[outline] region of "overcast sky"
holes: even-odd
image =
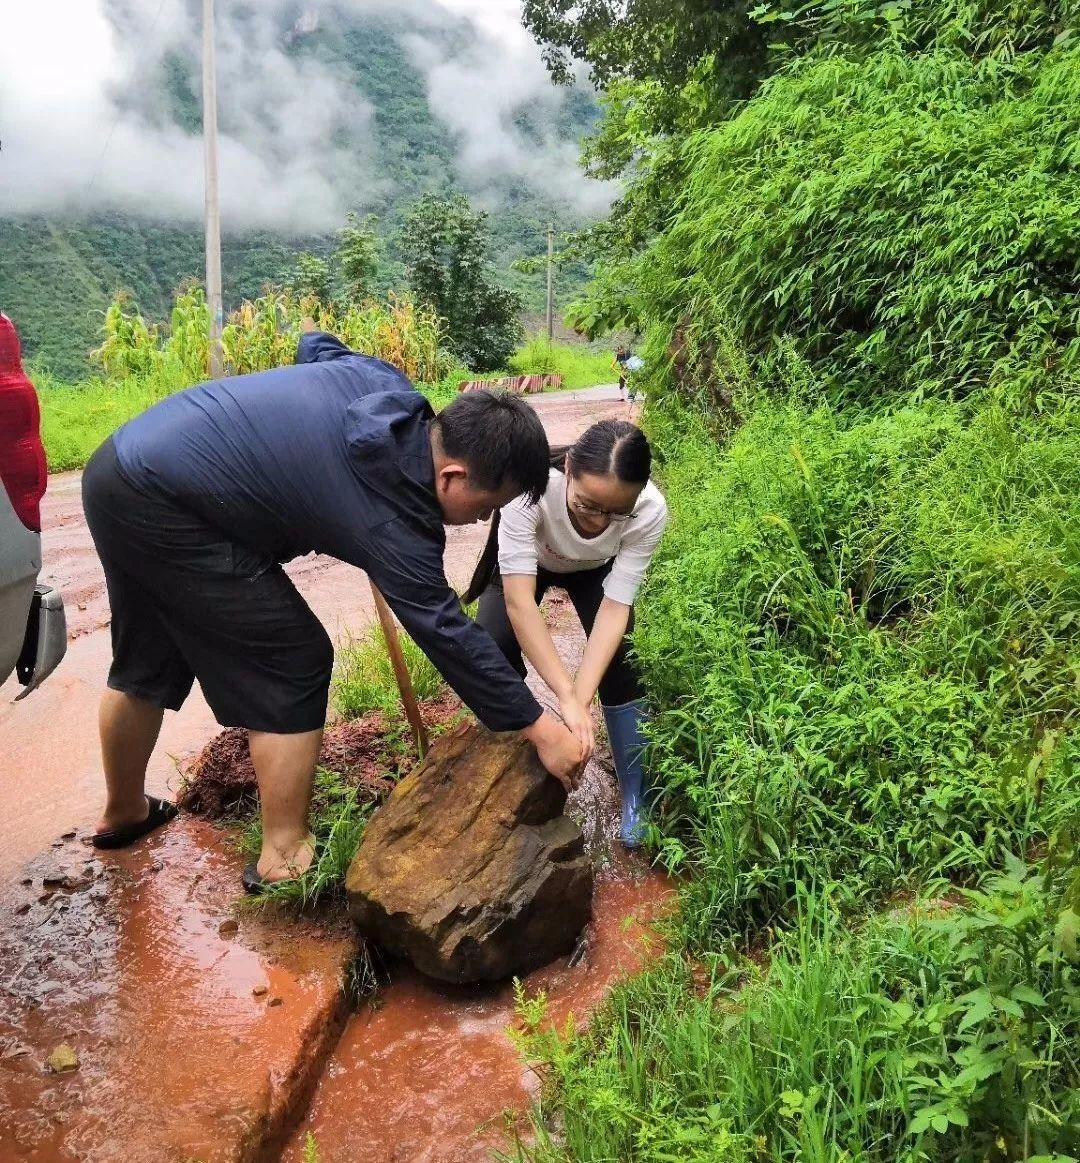
[[[0,212],[87,211],[110,206],[165,217],[199,217],[203,205],[202,143],[171,124],[154,102],[156,69],[165,52],[199,44],[198,0],[15,0],[5,5],[0,40]],[[283,53],[278,20],[282,0],[243,5],[248,17],[241,35],[228,18],[229,0],[217,0],[219,103],[223,125],[220,167],[223,215],[228,225],[278,226],[301,231],[331,229],[340,223],[346,208],[377,189],[379,169],[369,127],[372,112],[345,77],[309,59]],[[536,46],[520,24],[520,0],[335,0],[357,11],[405,11],[413,28],[405,44],[426,77],[432,109],[457,137],[463,175],[515,174],[581,209],[603,210],[612,191],[581,176],[574,146],[551,141],[541,151],[526,142],[512,125],[512,111],[526,101],[557,105],[563,96],[550,85]],[[446,60],[428,35],[451,16],[468,18],[477,28],[476,44],[458,58]],[[117,94],[139,94],[138,111],[118,107]],[[312,0],[305,6],[315,14],[328,10],[331,0]],[[360,148],[342,146],[342,129]]]

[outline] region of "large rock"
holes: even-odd
[[[364,934],[392,952],[407,957],[423,974],[456,983],[496,980],[525,973],[571,950],[591,914],[592,874],[579,827],[563,814],[567,796],[563,785],[543,769],[533,746],[516,733],[493,734],[474,724],[464,724],[438,739],[425,759],[396,789],[370,822],[345,880],[352,913]]]

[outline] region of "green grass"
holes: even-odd
[[[169,395],[193,385],[183,372],[164,369],[151,376],[116,379],[92,378],[73,384],[60,381],[38,368],[31,366],[28,372],[37,389],[41,406],[42,436],[49,472],[56,472],[81,468],[100,444],[126,422]],[[468,373],[447,375],[440,383],[418,385],[437,412],[457,395],[457,382]]]
[[[317,860],[302,877],[271,886],[256,899],[255,903],[272,903],[300,909],[340,895],[349,866],[362,838],[365,827],[377,804],[376,800],[332,770],[317,768],[310,817],[310,827],[316,838]],[[245,825],[240,840],[241,850],[253,860],[258,856],[262,842],[261,820],[257,813]]]
[[[81,468],[96,448],[121,425],[172,393],[190,386],[180,374],[164,371],[152,377],[128,377],[114,382],[98,378],[68,385],[31,368],[29,373],[37,389],[41,407],[42,437],[50,472]]]
[[[589,1032],[569,1039],[547,1029],[542,1007],[519,1007],[523,1050],[547,1078],[533,1146],[519,1144],[513,1158],[541,1163],[631,1161],[638,1163],[815,1163],[971,1160],[1066,1160],[1080,1150],[1080,974],[1076,959],[1075,926],[1067,937],[1059,921],[1071,870],[1032,870],[1014,862],[984,890],[965,894],[962,908],[898,909],[853,931],[825,897],[801,894],[797,925],[773,946],[766,961],[737,960],[718,966],[704,994],[694,989],[686,961],[675,955],[617,990]],[[557,1132],[547,1116],[557,1113]]]
[[[618,374],[613,365],[613,349],[588,344],[549,343],[543,335],[532,336],[508,361],[508,372],[513,375],[542,374],[561,374],[564,389],[576,389],[617,382]]]
[[[344,718],[355,718],[369,711],[380,711],[392,720],[402,718],[400,696],[381,626],[376,625],[364,638],[349,640],[337,649],[332,694],[334,707]],[[421,701],[436,697],[445,687],[442,677],[420,649],[404,631],[400,631],[399,638],[416,697]]]

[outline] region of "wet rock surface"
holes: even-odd
[[[517,733],[493,734],[474,724],[464,724],[438,739],[427,757],[396,789],[370,823],[345,881],[351,911],[363,934],[433,978],[456,983],[496,981],[532,970],[571,950],[591,915],[592,869],[580,827],[564,814],[566,795],[563,785],[544,770],[533,747]]]

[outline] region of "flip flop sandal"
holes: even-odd
[[[256,895],[260,893],[268,886],[258,871],[256,862],[252,862],[244,867],[242,874],[242,881],[245,892],[251,895]]]
[[[300,879],[305,873],[316,865],[320,857],[320,848],[316,845],[313,849],[312,861],[307,870],[298,877],[284,878],[278,881],[266,881],[258,871],[257,862],[252,862],[245,866],[242,872],[242,881],[245,892],[251,895],[257,895],[272,888],[276,885],[291,879]]]
[[[91,842],[94,847],[100,849],[117,849],[129,846],[151,832],[175,819],[180,812],[173,803],[148,795],[146,799],[148,804],[148,814],[144,820],[96,833],[91,837]]]

